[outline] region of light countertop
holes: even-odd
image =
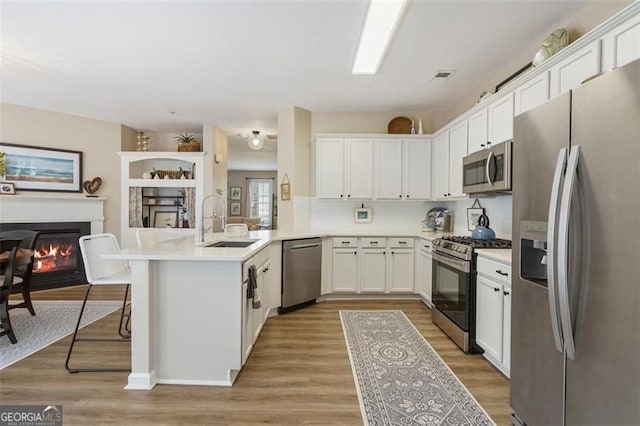
[[[475,252],[480,256],[490,259],[495,260],[506,263],[510,265],[512,261],[512,249],[476,249]]]
[[[103,256],[104,258],[134,260],[182,260],[205,261],[246,261],[274,241],[321,237],[344,236],[362,237],[366,236],[375,237],[412,237],[430,241],[443,235],[439,233],[431,233],[416,231],[364,231],[360,232],[348,231],[315,231],[292,232],[261,230],[263,231],[251,231],[247,234],[240,236],[230,236],[223,233],[212,233],[206,234],[204,243],[195,243],[193,236],[158,242],[148,246],[134,247],[122,250],[120,254]],[[259,240],[245,248],[206,247],[211,244],[223,240]]]

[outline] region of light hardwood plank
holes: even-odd
[[[500,425],[510,425],[509,381],[479,355],[465,355],[430,321],[430,311],[420,301],[327,301],[271,319],[267,323],[249,359],[232,388],[158,385],[153,391],[125,391],[127,373],[84,373],[69,376],[63,366],[70,338],[66,338],[0,372],[0,400],[2,404],[63,404],[65,425],[112,424],[144,425],[151,424],[183,425],[188,424],[250,425],[255,424],[294,425],[362,425],[359,405],[338,312],[342,309],[401,309],[496,422]],[[75,358],[78,365],[94,362],[123,366],[129,365],[129,344],[81,344]],[[35,293],[34,300],[70,300],[83,298],[86,286]],[[115,333],[119,316],[117,312],[87,327],[86,332],[106,334]],[[92,300],[120,300],[124,289],[97,287]]]

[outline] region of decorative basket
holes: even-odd
[[[187,180],[188,179],[190,174],[190,172],[188,171],[182,170],[156,170],[155,172],[159,177],[160,179],[164,179],[166,175],[167,176],[171,179],[179,179],[183,174]]]
[[[200,150],[200,142],[196,141],[195,142],[181,143],[180,142],[177,146],[177,151],[180,152],[199,152]]]

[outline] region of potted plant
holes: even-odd
[[[178,144],[177,148],[178,152],[195,152],[200,151],[200,141],[196,140],[194,136],[189,134],[185,132],[185,133],[180,135],[174,138]]]

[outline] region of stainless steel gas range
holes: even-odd
[[[511,248],[511,241],[500,239],[482,240],[465,237],[446,236],[433,241],[433,267],[432,300],[434,307],[432,311],[432,321],[448,335],[462,350],[468,353],[481,352],[475,343],[476,266],[476,255],[473,249],[480,248]]]

